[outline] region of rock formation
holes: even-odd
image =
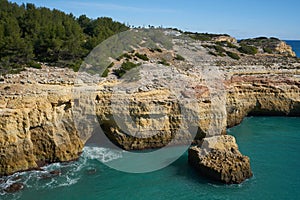
[[[298,64],[297,67],[291,67],[287,70],[283,69],[276,69],[268,70],[268,74],[263,70],[259,71],[257,66],[255,71],[251,71],[251,69],[246,69],[244,73],[240,72],[230,77],[227,81],[228,92],[227,93],[227,126],[232,127],[242,122],[243,118],[249,115],[256,116],[300,116],[300,87]]]
[[[14,193],[19,191],[23,189],[24,187],[25,186],[21,183],[14,183],[3,190],[8,193]]]
[[[213,41],[218,42],[224,42],[237,43],[237,40],[234,38],[229,36],[223,35],[225,36],[221,36],[215,37],[214,36]]]
[[[214,179],[228,184],[235,184],[240,183],[249,178],[252,177],[252,172],[250,166],[250,160],[247,156],[243,156],[239,151],[235,140],[233,136],[225,135],[220,136],[216,136],[208,138],[205,138],[200,146],[194,146],[189,149],[189,155],[188,159],[190,164],[194,166],[197,169],[204,175]]]
[[[287,56],[296,57],[296,55],[294,51],[292,50],[291,46],[287,45],[287,43],[278,39],[279,38],[274,38],[258,37],[260,38],[255,38],[251,39],[241,40],[240,43],[257,47],[261,53],[265,53],[276,54]]]
[[[276,46],[275,50],[279,52],[280,54],[284,54],[289,55],[295,57],[296,55],[294,51],[292,50],[291,46],[287,45],[285,42],[281,41],[280,41],[278,45]]]
[[[300,116],[300,62],[295,58],[274,54],[246,55],[239,53],[236,47],[228,46],[222,47],[226,51],[232,51],[240,56],[240,60],[235,60],[225,55],[217,57],[210,53],[213,45],[218,45],[213,41],[195,41],[191,39],[178,39],[177,34],[173,41],[174,45],[173,49],[136,49],[134,53],[128,53],[127,57],[113,61],[115,66],[108,68],[108,77],[104,78],[82,72],[76,73],[66,69],[53,68],[44,66],[42,70],[30,69],[19,74],[0,77],[0,176],[41,166],[48,163],[74,160],[78,158],[86,141],[90,138],[94,130],[93,123],[103,130],[107,138],[119,147],[129,150],[136,149],[158,148],[167,145],[190,144],[195,136],[194,144],[200,143],[203,138],[218,135],[225,134],[226,128],[239,124],[246,115],[273,115]],[[140,75],[134,77],[145,78],[133,82],[126,74],[136,73],[134,70],[128,72],[120,79],[115,76],[113,70],[118,70],[123,62],[140,62]],[[136,57],[136,53],[147,55],[147,59]]]
[[[24,85],[6,84],[0,86],[1,95],[0,100],[1,104],[0,115],[0,175],[7,175],[22,170],[26,170],[38,167],[50,163],[61,161],[68,161],[77,159],[81,152],[83,147],[83,142],[80,138],[74,124],[71,109],[71,96],[64,87],[55,89],[60,90],[59,94],[52,91],[50,86],[44,91],[33,85]]]

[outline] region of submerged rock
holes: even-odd
[[[234,137],[227,135],[220,136],[216,136],[208,138],[205,138],[200,146],[194,146],[189,149],[189,163],[197,169],[204,175],[219,181],[229,184],[235,184],[240,183],[249,178],[252,177],[252,172],[250,166],[250,161],[249,157],[242,155],[239,151]]]
[[[23,189],[24,188],[24,184],[20,183],[14,183],[12,184],[3,190],[5,190],[5,192],[10,193],[14,193],[19,191]]]
[[[97,173],[97,169],[93,168],[88,169],[86,170],[86,174],[91,175],[96,174]]]
[[[48,172],[52,175],[57,176],[61,175],[61,171],[59,170],[55,170]]]

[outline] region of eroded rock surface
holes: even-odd
[[[227,135],[223,135],[221,136],[217,136],[206,138],[203,141],[201,145],[192,147],[189,150],[189,163],[197,169],[204,175],[219,181],[229,184],[235,184],[240,183],[249,178],[252,177],[252,173],[250,165],[250,161],[249,157],[242,155],[239,151],[234,137]]]
[[[39,167],[48,163],[67,161],[77,159],[81,152],[83,147],[83,142],[80,138],[74,125],[71,108],[71,94],[64,88],[60,88],[59,92],[55,92],[51,91],[51,87],[47,87],[47,90],[31,85],[24,86],[22,85],[0,85],[1,91],[6,91],[6,95],[1,95],[0,100],[1,104],[0,115],[0,175],[5,175],[13,173],[17,171],[25,170]],[[35,94],[30,91],[38,92],[40,94]]]
[[[85,143],[91,136],[95,128],[95,123],[113,143],[124,149],[134,150],[162,147],[169,144],[176,145],[193,143],[200,143],[202,138],[225,134],[226,128],[239,124],[246,115],[273,115],[300,116],[300,64],[298,59],[278,54],[241,55],[238,50],[228,46],[222,48],[236,53],[241,57],[238,61],[226,55],[217,57],[210,53],[212,45],[218,45],[213,41],[198,41],[182,40],[177,38],[173,40],[175,45],[173,50],[163,49],[137,49],[127,57],[117,60],[105,78],[85,73],[74,73],[67,69],[54,68],[43,66],[42,70],[31,69],[16,75],[7,75],[0,78],[0,176],[41,166],[48,163],[66,161],[77,159]],[[126,80],[126,75],[120,79],[115,76],[112,70],[117,69],[126,61],[140,62],[141,74],[132,77],[145,77],[135,85],[131,84],[131,80]],[[138,53],[142,55],[147,54],[149,61],[134,57]],[[221,153],[216,152],[219,157],[227,156],[231,152]],[[229,38],[222,38],[218,42],[225,41]],[[236,43],[235,39],[229,41]]]

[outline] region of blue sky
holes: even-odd
[[[39,6],[59,9],[68,13],[72,13],[77,16],[84,14],[90,17],[95,18],[103,16],[111,17],[115,20],[137,26],[145,26],[149,25],[168,27],[176,27],[184,30],[214,33],[227,33],[238,38],[245,38],[261,36],[271,36],[278,37],[282,39],[296,39],[300,40],[300,0],[204,0],[187,0],[183,1],[157,0],[65,0],[15,0],[12,2],[23,3],[33,3]]]

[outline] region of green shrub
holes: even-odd
[[[124,62],[123,64],[122,62],[121,68],[127,71],[136,67],[140,65],[141,64],[137,64],[130,62]]]
[[[124,54],[123,54],[125,58],[131,59],[133,57],[127,53],[126,53]]]
[[[167,66],[170,66],[170,64],[164,59],[163,59],[157,63],[160,64]]]
[[[184,32],[187,34],[193,39],[203,41],[209,41],[213,38],[208,34],[202,33],[198,33]]]
[[[184,32],[184,34],[185,34],[192,38],[193,39],[203,41],[211,41],[214,37],[225,36],[230,36],[226,34],[219,34],[203,33],[198,33],[188,32]]]
[[[209,48],[212,49],[214,47],[212,45],[208,45],[204,44],[205,45],[201,45],[205,48]]]
[[[120,78],[127,72],[125,70],[120,68],[121,69],[114,69],[113,72],[118,78]]]
[[[221,53],[225,52],[225,49],[219,45],[215,45],[214,48],[215,49],[217,53],[221,54]]]
[[[162,49],[158,48],[153,49],[158,52],[162,53]]]
[[[242,44],[240,48],[237,49],[242,53],[253,55],[255,55],[258,51],[258,49],[256,47],[252,46],[250,46]]]
[[[149,61],[149,59],[146,54],[142,54],[136,53],[135,56],[142,60],[147,61]]]
[[[227,41],[227,43],[226,41],[227,47],[232,48],[236,48],[237,50],[238,47],[230,42]]]
[[[226,41],[222,41],[221,43],[221,41],[217,41],[215,44],[223,47],[234,48],[238,48],[238,47],[230,42]]]
[[[136,67],[141,65],[140,63],[136,64],[131,62],[126,62],[122,63],[121,67],[118,69],[113,70],[113,73],[119,78],[120,78],[128,71]]]
[[[216,56],[217,58],[217,54],[211,51],[207,52],[211,55]]]
[[[161,49],[157,47],[158,48],[149,48],[149,51],[153,53],[156,51],[162,53],[162,49]]]
[[[265,47],[263,48],[264,52],[271,54],[273,53],[272,49],[267,47]]]
[[[114,62],[113,62],[106,68],[110,68],[114,66]]]
[[[41,64],[38,63],[33,61],[30,61],[28,64],[28,66],[32,68],[41,69],[42,67],[41,68]]]
[[[70,68],[73,69],[74,72],[78,72],[81,66],[81,61],[77,61],[76,63],[72,63],[67,65],[69,69]]]
[[[109,72],[109,69],[107,67],[103,73],[102,72],[102,77],[107,77]]]
[[[116,60],[120,61],[124,58],[130,59],[133,57],[127,53],[125,53],[116,58]]]
[[[175,58],[175,59],[180,61],[184,61],[186,59],[184,57],[178,54],[177,54]]]
[[[233,52],[227,51],[226,50],[226,54],[233,59],[238,60],[240,59],[239,55]]]

